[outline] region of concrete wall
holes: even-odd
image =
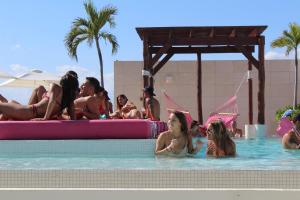
[[[229,98],[234,95],[235,92],[247,71],[248,65],[246,60],[228,60],[224,61],[202,61],[202,70],[203,116],[205,121],[209,113],[213,111],[224,103]],[[194,61],[170,61],[155,75],[155,92],[161,103],[161,116],[162,120],[167,120],[167,116],[165,104],[161,91],[164,90],[180,105],[189,110],[193,117],[197,120],[197,63]],[[293,60],[267,60],[265,63],[266,78],[265,91],[265,116],[269,134],[275,133],[276,124],[274,117],[277,108],[293,103],[293,98],[294,70]],[[116,96],[123,93],[141,109],[142,103],[140,100],[141,92],[143,86],[142,71],[143,62],[137,61],[116,61],[114,64],[114,95]],[[239,112],[238,125],[243,128],[245,123],[248,123],[248,85],[246,80],[243,84],[238,94],[238,106]],[[257,121],[257,103],[258,81],[258,71],[253,67],[252,73],[253,83],[254,123]],[[298,99],[300,99],[300,94],[298,93]]]

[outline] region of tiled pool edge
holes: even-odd
[[[248,189],[256,188],[267,189],[300,189],[300,171],[284,170],[211,170],[121,170],[91,170],[75,170],[0,170],[0,188],[205,188],[225,188]]]

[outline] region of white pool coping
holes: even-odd
[[[108,188],[115,189],[204,189],[266,189],[272,189],[285,190],[292,189],[296,190],[300,189],[300,171],[284,170],[121,170],[90,170],[73,170],[0,170],[0,188],[88,188],[93,189],[97,188],[102,189]]]

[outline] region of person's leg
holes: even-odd
[[[7,99],[0,94],[0,102],[5,103],[9,102],[8,101]]]
[[[15,100],[12,100],[7,103],[21,104]]]
[[[33,111],[32,107],[13,103],[0,103],[0,114],[1,114],[6,118],[10,119],[23,120],[28,120],[33,119],[35,114]]]
[[[44,86],[40,86],[36,88],[33,91],[29,100],[28,105],[32,105],[37,103],[41,100],[43,95],[46,91],[46,90]]]
[[[134,109],[130,111],[127,118],[130,119],[141,119],[141,113],[136,109]]]

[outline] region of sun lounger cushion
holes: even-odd
[[[153,122],[148,120],[89,120],[67,121],[4,121],[0,122],[0,139],[4,140],[19,139],[88,139],[145,139],[154,137],[157,133],[157,129]]]

